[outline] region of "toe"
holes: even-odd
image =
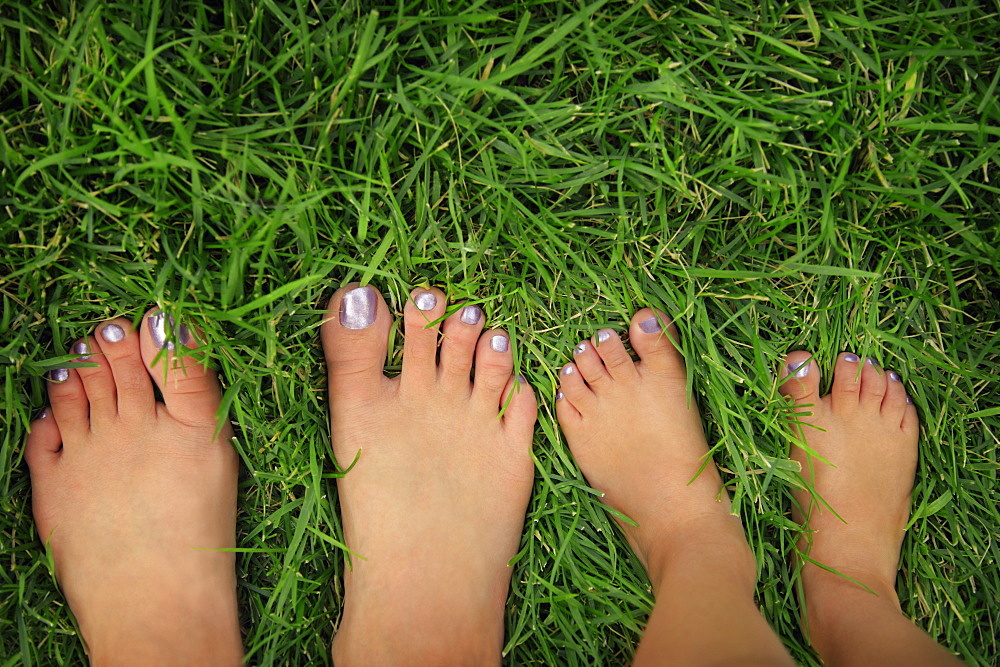
[[[615,380],[624,380],[636,377],[638,373],[631,357],[625,348],[618,333],[612,329],[602,329],[595,335],[591,341],[600,357],[608,374]]]
[[[148,369],[148,374],[159,387],[168,414],[177,421],[187,425],[200,426],[216,424],[221,395],[215,372],[208,366],[204,352],[194,352],[201,344],[199,333],[181,323],[175,323],[174,318],[155,307],[146,313],[141,327],[140,338],[141,357]],[[190,351],[179,355],[177,349],[182,345]],[[113,369],[118,367],[112,359]],[[119,384],[119,392],[124,392]]]
[[[475,368],[473,392],[473,400],[491,407],[497,407],[510,380],[513,368],[513,359],[511,341],[508,332],[498,329],[489,329],[480,336],[475,353]]]
[[[591,341],[582,341],[573,349],[574,363],[585,381],[593,388],[612,378],[605,367],[600,355]]]
[[[61,435],[57,424],[50,411],[47,407],[30,425],[30,429],[25,444],[25,459],[34,474],[56,461],[61,444]]]
[[[638,311],[632,318],[629,333],[630,343],[640,359],[638,367],[641,373],[649,372],[683,378],[686,374],[684,360],[674,343],[680,339],[674,323],[662,312],[648,307]]]
[[[901,429],[909,435],[916,441],[919,429],[919,416],[912,396],[908,394],[906,398],[906,407],[903,414],[901,425]]]
[[[329,301],[321,331],[321,335],[328,371],[330,393],[342,401],[358,400],[363,402],[368,400],[382,388],[386,380],[383,371],[386,361],[389,332],[392,322],[388,308],[380,294],[371,286],[360,287],[356,282],[339,289]]]
[[[780,373],[781,383],[778,391],[796,406],[795,413],[811,413],[819,399],[819,389],[820,373],[818,367],[810,352],[804,351],[795,351],[786,356]]]
[[[901,376],[893,370],[886,371],[887,382],[886,391],[881,404],[881,412],[882,416],[893,423],[901,424],[903,420],[907,407],[907,393],[903,385]]]
[[[437,368],[437,350],[440,328],[440,322],[444,317],[447,303],[442,290],[431,288],[419,288],[412,291],[409,299],[404,307],[404,336],[402,381],[404,385],[410,383],[420,387],[425,387],[436,378]]]
[[[477,305],[465,305],[460,307],[446,319],[443,325],[443,333],[440,352],[439,375],[443,384],[451,387],[468,389],[475,350],[485,320],[483,312]]]
[[[860,358],[855,354],[846,352],[839,355],[836,363],[831,391],[833,405],[838,409],[848,409],[857,407],[861,385],[861,371]]]
[[[593,411],[596,401],[596,397],[592,390],[588,387],[575,364],[571,363],[564,366],[560,372],[560,391],[563,397],[557,400],[557,404],[566,404],[562,407],[571,406],[582,418]]]
[[[503,409],[503,424],[511,432],[514,442],[522,443],[527,442],[529,447],[531,442],[537,415],[537,403],[531,386],[523,376],[511,376],[504,390],[501,400],[501,405]]]
[[[86,367],[80,367],[76,369],[82,382],[90,404],[90,417],[93,422],[97,423],[116,417],[118,412],[117,403],[117,393],[113,374],[109,363],[101,352],[101,348],[94,338],[88,338],[77,341],[71,348],[72,352],[79,355],[76,361],[97,365]]]
[[[49,372],[46,376],[51,414],[64,440],[78,433],[89,433],[90,429],[89,404],[84,386],[76,370],[72,369],[56,369]]]
[[[879,411],[887,388],[887,378],[884,370],[870,357],[865,359],[861,375],[861,386],[859,392],[859,403],[862,408]]]
[[[94,349],[90,360],[100,364],[99,368],[91,369],[95,380],[108,381],[108,372],[114,385],[113,394],[116,398],[116,414],[128,419],[143,419],[154,413],[155,399],[152,382],[140,349],[140,334],[132,328],[131,323],[123,318],[117,318],[99,325],[95,336],[89,340]],[[111,392],[110,388],[102,387],[100,391]]]

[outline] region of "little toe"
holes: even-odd
[[[511,376],[503,392],[501,399],[501,406],[504,410],[503,415],[503,424],[512,432],[514,442],[522,443],[527,442],[529,447],[531,442],[537,415],[537,402],[532,387],[523,376],[512,376]]]
[[[839,355],[836,363],[831,391],[833,405],[838,409],[848,409],[857,407],[861,385],[861,373],[862,369],[860,357],[854,353],[844,352]]]
[[[384,367],[386,362],[389,331],[392,323],[392,319],[385,301],[373,287],[352,283],[338,290],[330,299],[321,329],[321,335],[327,366],[331,396],[336,396],[339,401],[367,401],[381,390],[385,383]]]
[[[439,366],[439,373],[442,383],[448,386],[468,390],[475,351],[485,320],[483,312],[478,305],[464,305],[447,318],[443,324]]]
[[[620,335],[614,329],[603,329],[597,332],[591,341],[600,357],[608,374],[615,380],[623,380],[633,378],[638,375],[634,362],[622,342]]]
[[[116,417],[118,412],[118,398],[114,377],[109,362],[101,353],[101,349],[95,338],[80,339],[71,347],[71,351],[79,355],[75,361],[85,362],[96,366],[75,368],[84,386],[90,405],[90,417],[93,422],[99,422]]]
[[[651,308],[643,308],[634,315],[631,321],[629,333],[630,343],[640,359],[638,367],[641,373],[649,372],[668,375],[686,379],[686,371],[683,357],[675,346],[675,341],[679,340],[679,334],[671,319],[662,312]]]
[[[902,423],[907,407],[907,393],[903,385],[901,376],[893,370],[886,371],[887,383],[886,391],[881,404],[881,413],[883,417],[894,423]]]
[[[46,382],[49,398],[51,414],[64,438],[78,433],[90,433],[90,407],[86,392],[78,373],[73,369],[53,369],[46,374]]]
[[[50,409],[46,408],[39,414],[38,418],[31,422],[25,444],[25,459],[34,474],[56,461],[62,442],[60,431]]]
[[[781,370],[779,392],[794,403],[797,413],[811,413],[819,399],[819,389],[820,373],[817,365],[808,351],[795,351],[786,356]]]
[[[887,387],[887,379],[885,371],[881,368],[875,360],[869,357],[864,360],[861,376],[861,386],[859,392],[859,404],[863,408],[879,412]]]
[[[443,291],[433,288],[418,288],[412,291],[404,309],[403,373],[402,378],[403,383],[411,382],[419,387],[424,387],[436,378],[437,368],[437,351],[440,329],[440,323],[445,313],[447,303]]]
[[[482,333],[476,346],[473,394],[473,400],[489,406],[498,406],[502,395],[509,382],[513,368],[513,358],[509,334],[505,330],[491,329]]]
[[[159,387],[168,414],[182,424],[197,426],[215,425],[221,400],[221,394],[215,372],[205,362],[204,353],[193,351],[201,345],[197,332],[183,324],[175,322],[173,317],[155,308],[146,313],[141,327],[140,338],[141,357],[148,369],[148,374]],[[191,351],[183,354],[176,353],[179,345]],[[112,358],[112,367],[117,369],[117,365]]]
[[[136,418],[140,419],[147,418],[154,412],[156,403],[152,382],[140,349],[140,335],[126,318],[116,318],[100,325],[89,343],[93,350],[88,360],[99,364],[98,368],[88,369],[93,380],[105,382],[110,378],[113,382],[114,390],[102,385],[101,390],[115,396],[115,414],[128,419]]]
[[[919,415],[912,397],[909,393],[906,398],[906,405],[900,426],[902,430],[916,439],[919,428]]]
[[[597,397],[584,380],[579,370],[575,364],[571,363],[565,365],[560,371],[560,387],[557,396],[557,410],[559,405],[564,403],[573,409],[583,417],[592,412],[595,406]]]
[[[603,382],[609,380],[611,376],[606,369],[599,353],[591,341],[582,341],[573,349],[574,363],[585,381],[592,387],[598,386]]]

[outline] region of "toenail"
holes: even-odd
[[[527,380],[525,376],[521,374],[517,375],[518,382],[523,384],[527,383]]]
[[[470,305],[463,308],[461,316],[461,322],[468,324],[473,325],[478,323],[482,317],[482,311],[478,306]]]
[[[163,312],[158,312],[148,317],[149,330],[154,344],[160,349],[175,350],[175,342],[168,339],[167,324],[172,332],[177,343],[184,344],[188,341],[190,337],[187,328],[183,325],[177,326],[173,317]]]
[[[843,360],[847,362],[856,363],[860,360],[858,356],[852,353],[847,353],[843,356]]]
[[[368,286],[353,289],[344,294],[342,301],[340,316],[340,321],[343,327],[354,330],[358,330],[366,328],[373,324],[376,316],[376,303],[374,291]]]
[[[866,357],[865,362],[866,363],[873,366],[878,366],[877,362],[872,358],[870,357]]]
[[[113,324],[108,324],[102,329],[101,334],[102,337],[106,342],[113,343],[121,341],[125,336],[125,332],[119,325]]]
[[[789,373],[794,377],[799,378],[803,378],[807,376],[809,371],[809,361],[803,362],[792,362],[787,365]]]
[[[561,400],[565,397],[564,396],[563,392],[559,391],[561,392],[557,392],[556,397],[555,395],[556,400]]]
[[[89,352],[89,348],[86,342],[80,341],[75,344],[72,349],[72,353],[79,355],[78,358],[81,360],[86,360],[90,358]]]
[[[662,328],[657,318],[655,317],[651,317],[639,323],[639,326],[642,332],[650,334],[660,332]]]
[[[598,344],[603,343],[608,340],[612,337],[612,331],[608,330],[600,330],[597,335],[597,340]]]
[[[503,335],[494,335],[491,339],[490,346],[493,351],[500,352],[506,352],[509,347],[509,342],[507,337]]]
[[[901,382],[901,378],[900,377],[897,373],[893,371],[889,371],[888,375],[890,379],[896,382]]]
[[[587,348],[586,343],[579,343],[574,349],[574,354],[580,354],[586,352]]]
[[[38,416],[38,419],[44,419],[48,417],[49,413],[49,412],[48,408],[44,408],[40,413]]]
[[[66,381],[69,377],[69,371],[66,369],[54,369],[48,372],[48,377],[51,382],[57,383],[61,383]]]
[[[906,403],[909,404],[914,404],[914,402],[911,396],[907,395],[906,399]]]
[[[432,310],[436,305],[437,301],[436,296],[432,293],[428,292],[424,292],[415,297],[415,304],[419,310],[424,311]]]
[[[572,364],[568,365],[567,365],[562,369],[561,374],[564,375],[569,375],[574,373],[576,369],[575,368]]]

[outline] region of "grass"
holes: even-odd
[[[826,373],[841,349],[868,355],[903,374],[922,416],[921,456],[898,584],[905,613],[970,664],[989,665],[1000,659],[997,481],[1000,217],[997,176],[1000,159],[1000,22],[997,2],[521,2],[401,2],[374,9],[369,3],[278,0],[259,2],[0,1],[0,216],[2,220],[0,480],[0,665],[80,664],[84,649],[32,528],[29,478],[21,453],[27,424],[46,402],[41,371],[95,324],[115,315],[137,318],[154,302],[203,327],[223,376],[243,462],[238,541],[241,612],[250,664],[326,663],[341,604],[342,539],[326,425],[324,374],[317,333],[320,308],[334,288],[352,279],[375,284],[397,312],[412,285],[440,284],[451,297],[481,300],[490,322],[517,335],[516,362],[543,399],[535,441],[537,476],[508,605],[506,654],[509,664],[622,664],[630,658],[653,600],[647,578],[575,466],[552,415],[556,373],[577,340],[650,304],[675,315],[711,443],[759,564],[759,606],[798,662],[818,664],[798,629],[799,603],[789,562],[798,530],[788,514],[794,474],[774,370],[788,349],[810,348]]]

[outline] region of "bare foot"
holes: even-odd
[[[601,329],[593,340],[581,342],[574,351],[575,362],[563,367],[561,392],[557,397],[557,415],[575,458],[593,488],[604,493],[603,502],[637,522],[636,527],[619,521],[626,537],[646,567],[658,599],[635,657],[636,664],[790,664],[787,655],[754,604],[755,564],[738,518],[731,514],[729,499],[709,452],[697,407],[687,391],[685,364],[670,339],[678,340],[676,328],[670,323],[666,334],[660,326],[670,320],[663,314],[646,308],[634,314],[629,331],[631,345],[642,361],[634,363],[616,332]]]
[[[94,664],[162,665],[241,664],[242,652],[237,613],[234,553],[212,550],[234,547],[238,459],[229,442],[232,432],[228,425],[215,437],[220,394],[214,373],[187,356],[181,358],[167,352],[153,365],[161,346],[173,347],[172,339],[194,348],[198,346],[185,328],[166,335],[164,319],[151,310],[138,333],[122,318],[98,326],[97,334],[77,342],[72,351],[98,366],[49,373],[50,408],[32,425],[25,449],[31,473],[33,510],[40,538],[51,545],[58,581],[71,606]],[[153,382],[159,387],[165,403],[155,401]]]
[[[793,447],[792,457],[803,465],[803,476],[814,487],[815,497],[803,488],[794,493],[793,519],[808,526],[798,548],[808,559],[802,570],[807,632],[820,655],[831,664],[928,664],[951,661],[951,657],[902,616],[895,590],[895,582],[917,460],[918,417],[897,372],[884,370],[872,361],[846,352],[838,356],[831,393],[819,397],[820,368],[808,352],[793,352],[786,358],[780,392],[795,404],[793,427],[799,446]],[[841,574],[829,572],[808,561],[814,561]]]
[[[530,448],[537,407],[530,386],[513,378],[512,342],[505,330],[482,331],[485,317],[477,306],[460,307],[437,326],[447,307],[445,295],[438,289],[416,289],[404,308],[403,373],[390,380],[383,373],[392,318],[383,299],[373,288],[349,285],[333,295],[321,333],[328,366],[333,450],[342,470],[358,460],[337,484],[346,540],[352,553],[345,576],[345,608],[332,649],[336,665],[441,664],[498,664],[503,643],[503,616],[511,574],[507,562],[516,554],[534,474]]]

